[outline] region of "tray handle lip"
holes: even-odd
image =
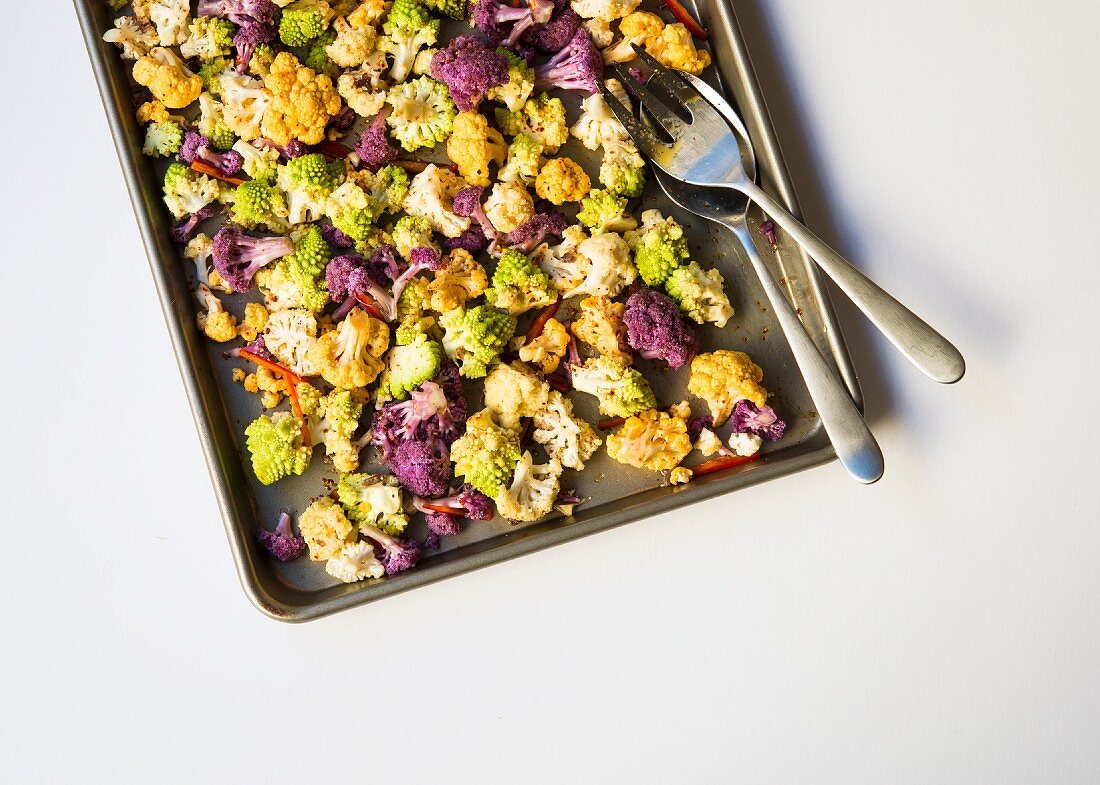
[[[736,478],[742,488],[834,461],[836,457],[829,440],[815,445],[816,439],[806,442],[804,451],[786,455],[781,463],[762,461],[713,481],[690,485],[648,502],[644,513],[630,505],[597,518],[558,526],[552,522],[507,547],[489,549],[388,579],[372,586],[343,590],[336,586],[331,597],[312,601],[313,593],[288,589],[285,597],[277,597],[263,585],[251,551],[256,547],[245,534],[245,521],[256,519],[252,508],[238,503],[221,468],[241,465],[235,444],[219,439],[212,424],[226,413],[212,404],[192,366],[209,365],[207,356],[192,345],[197,335],[192,320],[181,318],[181,303],[172,295],[178,284],[165,275],[166,260],[177,255],[166,248],[167,236],[164,215],[149,210],[142,178],[142,158],[132,116],[118,110],[117,95],[121,61],[107,57],[99,34],[108,10],[106,4],[94,0],[74,0],[74,5],[145,252],[206,463],[239,580],[246,597],[255,608],[273,620],[292,623],[306,622],[455,576],[667,512],[729,492],[725,487]],[[844,379],[861,409],[862,397],[828,294],[811,262],[815,291],[822,299],[822,311],[833,352]],[[773,146],[769,157],[777,156],[778,147],[733,9],[728,9],[732,42],[756,112],[760,113],[766,144]],[[780,155],[774,176],[784,201],[797,213],[797,201]],[[720,8],[722,0],[706,0]]]

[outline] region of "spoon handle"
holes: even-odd
[[[741,220],[723,220],[724,224],[738,237],[746,251],[782,328],[824,427],[842,464],[853,478],[863,483],[873,483],[883,475],[884,459],[878,444],[850,396],[805,329],[753,242],[746,224]]]
[[[810,231],[784,207],[754,183],[748,180],[732,185],[754,202],[808,252],[818,265],[897,349],[929,378],[940,383],[951,384],[961,379],[965,371],[965,362],[961,354],[948,340],[865,275]]]

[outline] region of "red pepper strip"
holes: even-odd
[[[246,349],[239,349],[239,356],[282,376],[289,382],[296,384],[304,380],[289,369],[282,365],[266,359]]]
[[[357,294],[356,299],[363,307],[365,311],[372,316],[382,321],[386,321],[386,318],[375,302],[367,294]]]
[[[445,505],[439,505],[426,502],[421,502],[421,506],[425,509],[430,511],[458,516],[460,514],[455,510]]]
[[[287,379],[288,395],[290,399],[292,409],[295,415],[302,423],[301,431],[304,446],[312,447],[309,426],[304,415],[296,389],[296,385]]]
[[[626,422],[626,418],[619,417],[609,419],[598,422],[598,428],[603,431],[607,431],[618,427],[622,425]]]
[[[346,159],[353,150],[340,142],[329,140],[325,140],[313,146],[314,150],[329,157],[339,159]]]
[[[693,477],[698,477],[751,462],[759,459],[762,453],[758,452],[748,457],[734,455],[732,456],[720,456],[704,462],[694,467],[690,467]]]
[[[544,309],[532,324],[527,333],[525,339],[525,343],[529,343],[535,340],[543,331],[548,320],[554,316],[560,306],[562,299],[560,293],[555,302]]]
[[[555,373],[545,376],[546,381],[551,388],[560,392],[567,392],[572,388],[565,376]]]
[[[246,180],[234,176],[226,175],[216,168],[201,161],[195,160],[190,165],[193,171],[209,176],[236,186],[243,184]]]
[[[708,40],[708,34],[692,16],[688,10],[677,0],[662,0],[679,22],[681,22],[694,37],[703,40]]]

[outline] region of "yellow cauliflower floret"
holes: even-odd
[[[566,354],[568,343],[568,334],[564,325],[554,318],[549,318],[544,325],[541,333],[532,341],[523,345],[519,350],[519,356],[522,361],[537,365],[544,374],[552,373],[559,365],[561,358]]]
[[[447,152],[450,159],[457,165],[459,172],[471,185],[486,186],[490,185],[489,162],[496,162],[498,166],[503,165],[507,152],[507,146],[500,132],[489,126],[486,117],[475,111],[466,111],[455,115],[453,132],[447,142]]]
[[[133,68],[133,79],[139,84],[148,88],[157,100],[161,101],[166,108],[184,108],[195,101],[202,91],[202,79],[188,69],[186,65],[172,50],[161,47],[155,47],[146,55],[137,59]]]
[[[620,22],[619,31],[623,38],[642,43],[647,43],[650,38],[659,38],[665,26],[664,21],[654,13],[643,11],[635,11],[624,17]]]
[[[323,140],[325,127],[331,118],[341,110],[341,101],[329,77],[304,66],[289,52],[279,52],[264,79],[265,86],[272,93],[272,99],[263,116],[261,130],[263,136],[283,146],[295,139],[307,144],[317,144]]]
[[[281,376],[277,376],[265,368],[261,367],[255,372],[243,377],[243,387],[248,392],[261,395],[261,405],[266,409],[271,409],[277,406],[284,395],[288,394],[288,389],[285,381]]]
[[[587,197],[591,188],[591,182],[589,177],[581,166],[568,157],[550,158],[544,165],[536,178],[535,187],[538,196],[556,205],[561,205],[567,202],[575,202]]]
[[[345,543],[354,542],[357,532],[355,526],[349,521],[339,504],[330,497],[324,496],[314,501],[300,516],[298,522],[299,531],[308,546],[310,559],[314,561],[325,561],[339,554]]]
[[[488,285],[488,278],[485,270],[468,251],[461,249],[454,249],[444,256],[439,270],[435,272],[433,281],[428,285],[429,306],[431,310],[442,313],[462,307],[466,302],[483,294]]]
[[[513,231],[534,215],[534,206],[533,199],[525,187],[520,182],[498,182],[494,186],[490,195],[486,201],[484,207],[487,216],[497,230],[506,233]]]
[[[370,385],[384,368],[381,358],[389,345],[389,328],[385,323],[368,316],[361,308],[354,308],[337,327],[321,336],[307,354],[307,360],[318,368],[322,377],[331,384],[340,389],[351,390]]]
[[[245,305],[244,316],[239,329],[239,333],[240,337],[249,342],[254,341],[258,335],[266,326],[268,318],[268,313],[265,307],[259,303],[250,302]]]
[[[658,37],[647,38],[645,46],[646,51],[665,66],[698,75],[710,64],[711,59],[708,51],[695,48],[691,35],[682,23],[674,23],[665,26]]]
[[[616,461],[636,467],[660,471],[673,469],[692,451],[692,444],[687,432],[687,424],[685,420],[651,408],[628,418],[618,430],[606,438],[607,454]]]
[[[592,296],[580,301],[578,315],[571,325],[571,330],[578,340],[594,349],[600,354],[621,359],[627,364],[631,364],[632,356],[626,341],[626,330],[622,320],[625,309],[625,304],[615,302],[605,296]]]
[[[710,353],[701,354],[693,359],[687,390],[707,403],[716,427],[725,422],[732,412],[738,400],[747,399],[759,407],[765,405],[768,392],[762,385],[763,371],[743,351],[720,350]]]
[[[227,342],[237,337],[237,319],[226,311],[221,302],[206,285],[200,284],[196,292],[196,297],[204,310],[199,312],[196,319],[199,329],[209,338],[217,342]]]
[[[544,408],[548,400],[549,388],[547,383],[522,366],[500,363],[484,379],[484,404],[502,426],[509,429],[517,429],[521,418],[533,416]]]
[[[365,0],[346,16],[349,24],[355,28],[362,28],[376,25],[389,8],[390,3],[385,0]]]
[[[159,99],[142,103],[135,112],[135,116],[139,124],[145,125],[150,123],[159,124],[170,122],[184,123],[184,118],[179,115],[174,115],[170,113],[163,103]]]
[[[684,467],[674,467],[669,474],[669,481],[671,485],[685,484],[691,481],[693,477],[692,470]]]

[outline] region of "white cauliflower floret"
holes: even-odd
[[[188,175],[174,178],[164,186],[164,202],[175,218],[180,219],[197,212],[207,205],[219,198],[221,191],[218,181],[203,175],[192,172]]]
[[[546,406],[533,416],[534,430],[532,436],[536,442],[543,445],[550,456],[556,459],[565,467],[582,471],[586,462],[601,445],[602,440],[586,421],[574,415],[572,402],[556,390],[549,392]]]
[[[496,366],[484,380],[484,404],[493,414],[495,419],[503,426],[510,429],[518,429],[520,418],[533,416],[545,407],[548,399],[549,387],[547,383],[525,369],[502,363]]]
[[[450,238],[458,237],[470,227],[471,218],[457,216],[452,209],[453,200],[458,191],[466,185],[462,179],[448,170],[439,168],[434,164],[430,164],[411,180],[408,191],[403,202],[403,207],[409,214],[425,218],[431,223],[434,230]]]
[[[335,40],[324,49],[333,63],[343,68],[359,67],[374,50],[377,35],[373,27],[353,28],[344,18],[337,18],[333,23],[332,28],[336,35]]]
[[[637,270],[631,261],[631,254],[627,244],[619,234],[608,232],[585,239],[577,248],[577,254],[587,260],[588,264],[584,266],[584,279],[565,294],[566,297],[582,295],[615,297],[626,287],[633,283],[637,276]]]
[[[572,136],[580,140],[587,149],[595,151],[602,146],[606,149],[614,149],[625,143],[632,145],[629,135],[610,108],[601,93],[593,93],[582,100],[582,115],[570,130]],[[610,91],[630,110],[630,101],[620,82],[614,79],[608,79],[605,83]]]
[[[438,50],[436,47],[429,47],[418,52],[414,60],[413,65],[412,73],[417,76],[430,75],[431,67],[431,62]]]
[[[563,468],[558,460],[552,458],[548,464],[534,465],[530,451],[525,451],[516,466],[511,485],[500,493],[496,498],[497,510],[501,516],[510,520],[527,522],[537,520],[551,512],[560,488],[560,476]]]
[[[497,230],[504,233],[511,232],[535,215],[533,198],[521,182],[512,181],[510,182],[499,182],[494,185],[491,193],[484,205],[486,215]]]
[[[372,117],[378,113],[384,104],[388,85],[382,76],[388,65],[384,52],[376,51],[369,54],[357,70],[344,72],[337,78],[337,91],[351,109],[362,117]]]
[[[385,572],[384,566],[375,556],[374,548],[366,542],[357,541],[344,544],[338,553],[327,561],[325,569],[328,574],[345,583],[351,583],[371,578],[381,578]]]
[[[601,49],[610,45],[614,39],[614,35],[612,31],[608,20],[599,18],[585,19],[583,25],[588,32],[596,46]]]
[[[298,518],[298,528],[308,547],[310,559],[314,561],[324,561],[339,555],[346,544],[353,542],[356,535],[355,527],[346,517],[341,507],[330,497],[322,496],[310,504]]]
[[[121,48],[120,56],[124,59],[135,60],[147,54],[159,44],[156,31],[152,25],[146,21],[134,16],[122,16],[114,19],[114,26],[103,35],[103,41],[117,45]]]
[[[240,154],[243,160],[242,167],[245,173],[253,178],[262,177],[276,171],[280,160],[280,156],[277,148],[259,148],[248,142],[239,139],[233,144],[232,149]],[[200,97],[200,106],[206,94]]]
[[[188,37],[188,27],[190,20],[190,3],[186,0],[134,0],[133,5],[135,15],[152,23],[156,29],[157,36],[162,46],[169,47],[184,43]]]
[[[760,450],[762,443],[761,437],[750,433],[732,433],[729,439],[729,446],[738,456],[745,457],[750,457],[756,454]]]
[[[282,310],[270,312],[264,332],[265,345],[278,361],[298,375],[305,376],[317,375],[318,371],[306,358],[308,352],[316,344],[317,324],[314,314],[302,309],[293,308]]]
[[[246,141],[251,141],[261,136],[260,127],[265,112],[272,101],[272,95],[260,80],[226,71],[218,77],[219,84],[222,94],[223,112],[226,123],[235,134]]]
[[[631,13],[640,5],[641,0],[572,0],[572,8],[581,17],[587,19],[601,19],[609,21],[622,18]]]
[[[694,446],[694,448],[707,457],[719,452],[724,448],[721,439],[710,429],[704,428],[700,433]]]
[[[533,262],[550,277],[551,282],[558,291],[568,291],[577,286],[585,279],[589,261],[578,253],[578,247],[587,237],[583,227],[577,223],[568,227],[563,234],[561,242],[555,246],[544,243],[536,247],[531,256]]]
[[[199,283],[209,285],[209,267],[213,254],[213,239],[204,233],[199,233],[188,242],[184,249],[184,257],[194,262],[196,277]]]

